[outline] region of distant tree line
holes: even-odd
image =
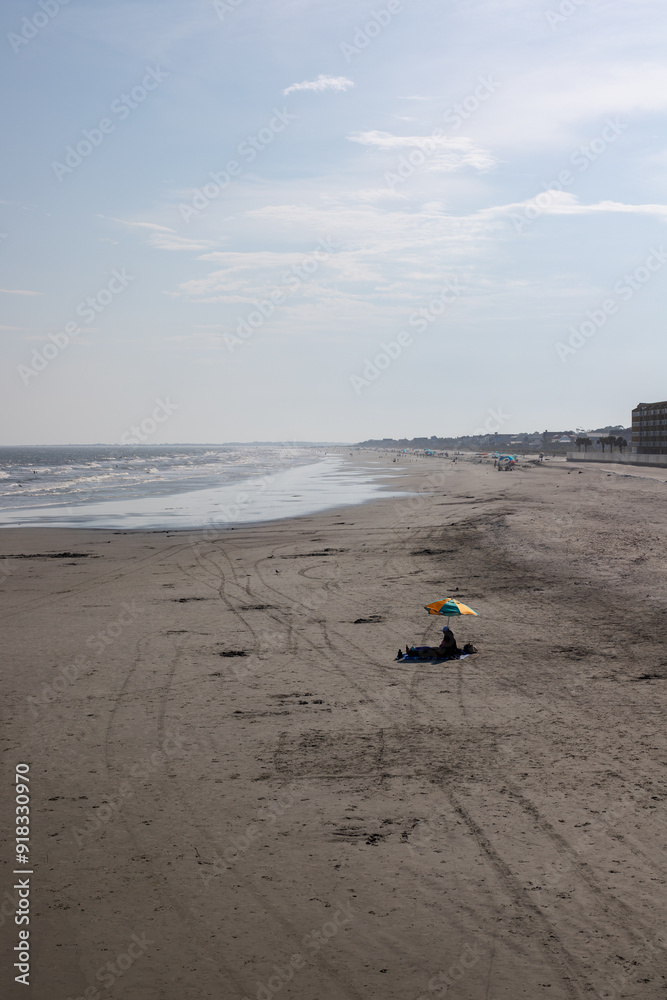
[[[612,435],[602,436],[597,438],[597,443],[602,447],[603,455],[607,446],[612,454],[615,446],[622,452],[628,446],[628,442],[625,438]],[[580,452],[582,447],[586,453],[587,448],[593,445],[593,440],[587,436],[580,436],[575,439],[575,443]]]

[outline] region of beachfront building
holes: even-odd
[[[647,404],[641,402],[632,412],[632,452],[639,455],[667,455],[667,401]]]

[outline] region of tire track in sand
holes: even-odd
[[[287,941],[285,952],[294,947],[298,950],[302,943],[302,934],[280,911],[274,900],[280,891],[260,890],[251,884],[249,876],[246,872],[244,891],[264,912],[265,916],[279,927]],[[190,800],[188,793],[189,784],[181,785],[178,795],[178,803],[185,811],[188,821],[185,825],[183,841],[187,841],[187,834],[196,829],[199,843],[208,845],[213,855],[219,856],[225,849],[211,835],[207,827],[196,820],[197,810]],[[310,958],[311,963],[334,983],[339,995],[348,997],[352,1000],[362,1000],[362,996],[351,981],[323,956],[317,955]],[[232,599],[227,596],[226,589],[228,582],[222,569],[218,564],[214,564],[220,580],[219,595],[228,610],[238,618],[254,637],[256,633],[243,616],[234,608]],[[162,703],[159,714],[160,722],[163,729],[167,715],[167,703],[178,660],[170,668],[168,681],[163,688]],[[163,792],[165,799],[174,799],[173,783],[163,783]],[[224,966],[225,973],[231,976],[240,994],[245,993],[232,970]],[[233,566],[226,552],[222,554],[230,565],[230,575],[234,577]],[[236,878],[245,865],[237,863],[234,869]],[[245,587],[245,594],[252,599],[252,593]],[[197,917],[197,925],[201,924],[205,917]],[[234,579],[234,586],[244,590]],[[186,912],[185,921],[191,923]],[[176,814],[172,808],[172,821]]]
[[[456,812],[458,813],[483,852],[505,891],[518,911],[524,911],[540,928],[540,944],[552,968],[561,975],[569,996],[576,1000],[583,1000],[585,994],[594,991],[594,985],[589,981],[583,966],[567,948],[553,926],[538,907],[525,898],[525,894],[519,881],[510,867],[496,850],[484,830],[473,818],[454,792],[450,789],[444,790]],[[534,931],[530,936],[535,939]]]
[[[154,861],[145,848],[145,833],[130,822],[125,809],[121,809],[119,818],[138,855],[145,859],[151,870],[151,888],[178,917],[181,924],[187,926],[190,932],[189,939],[200,959],[204,959],[207,965],[216,969],[219,985],[222,989],[227,985],[222,975],[243,995],[243,987],[234,970],[225,964],[202,937],[200,923],[192,921],[182,900],[182,896],[171,889],[168,877],[161,865]],[[155,642],[156,635],[147,635],[137,643],[137,652],[111,709],[104,742],[104,753],[109,779],[113,768],[112,757],[113,729],[117,722],[121,706],[129,693],[129,685],[136,672],[143,666],[143,657],[140,648]],[[180,649],[175,653],[163,691],[158,716],[164,725],[165,711],[164,707],[180,656]],[[163,780],[162,789],[164,799],[168,801],[170,788]],[[158,739],[155,749],[161,753],[164,740]],[[159,783],[160,775],[155,773],[152,781]]]

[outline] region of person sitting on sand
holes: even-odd
[[[427,647],[429,646],[416,647],[411,650],[406,646],[406,656],[415,656],[421,659],[441,659],[458,657],[462,651],[458,647],[454,636],[448,625],[442,629],[443,633],[443,639],[441,643],[438,647]]]
[[[457,646],[456,640],[449,626],[446,626],[442,629],[443,633],[443,638],[439,648],[441,656],[451,657],[460,655],[461,650]]]

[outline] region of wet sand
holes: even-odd
[[[415,1000],[446,995],[465,1000],[508,998],[660,997],[665,995],[665,748],[667,486],[655,479],[608,475],[604,469],[555,463],[498,474],[490,464],[410,460],[403,487],[424,493],[206,536],[196,532],[126,533],[57,529],[11,529],[0,533],[0,574],[5,642],[3,681],[5,796],[17,761],[30,762],[32,825],[31,995],[37,1000],[75,998],[266,998]],[[463,662],[403,665],[393,660],[400,645],[438,642],[439,619],[427,617],[422,605],[453,593],[481,613],[452,627],[460,644],[471,639],[480,652]],[[4,892],[12,886],[11,868],[3,874],[1,952],[6,957],[18,940]]]

